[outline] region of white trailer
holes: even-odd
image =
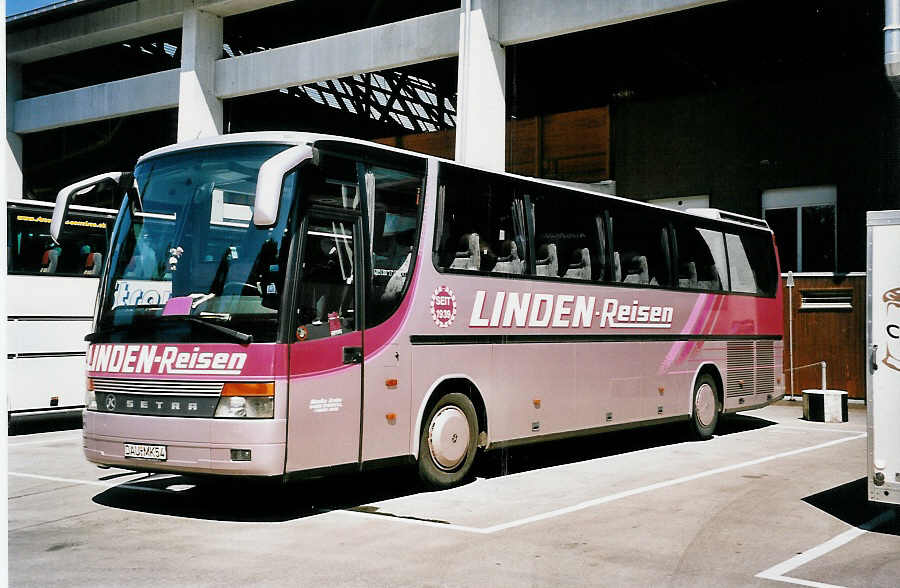
[[[868,492],[869,500],[900,505],[900,413],[900,210],[886,211],[871,211],[867,213],[867,348],[870,354],[869,368],[867,372]]]

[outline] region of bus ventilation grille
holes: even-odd
[[[769,394],[774,395],[775,364],[774,357],[774,343],[771,341],[756,341],[756,371],[757,383],[756,394]]]
[[[120,379],[114,378],[93,378],[94,390],[99,393],[128,394],[163,394],[194,395],[219,395],[224,387],[224,382],[164,380]]]
[[[754,341],[734,341],[727,343],[726,356],[726,368],[727,372],[726,395],[730,397],[749,395],[754,393]]]

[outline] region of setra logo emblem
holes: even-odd
[[[445,328],[450,326],[455,318],[457,313],[457,305],[455,296],[452,290],[446,286],[439,286],[434,292],[431,298],[430,308],[433,320],[438,327]]]
[[[116,407],[116,397],[112,394],[108,394],[106,397],[105,404],[107,411],[114,411]]]

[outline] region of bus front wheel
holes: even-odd
[[[475,458],[477,445],[477,418],[475,409],[470,399],[462,393],[450,393],[442,397],[430,411],[425,421],[421,435],[418,459],[418,470],[420,478],[428,485],[435,488],[447,488],[459,483],[466,478],[470,471]]]
[[[713,436],[718,420],[720,411],[717,386],[714,378],[709,374],[703,374],[698,379],[693,390],[692,413],[691,420],[693,433],[699,439],[707,439]]]

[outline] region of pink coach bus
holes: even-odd
[[[298,133],[251,133],[216,137],[159,149],[141,157],[133,173],[108,173],[60,191],[52,231],[58,239],[69,203],[96,183],[116,182],[125,193],[105,265],[87,359],[88,390],[84,418],[84,450],[88,461],[135,470],[253,476],[312,477],[403,462],[416,463],[421,477],[432,486],[448,487],[465,479],[479,450],[684,419],[701,439],[713,435],[720,414],[755,408],[781,398],[782,312],[778,262],[772,234],[763,221],[717,211],[678,212],[552,182],[478,170],[446,161],[351,139]]]

